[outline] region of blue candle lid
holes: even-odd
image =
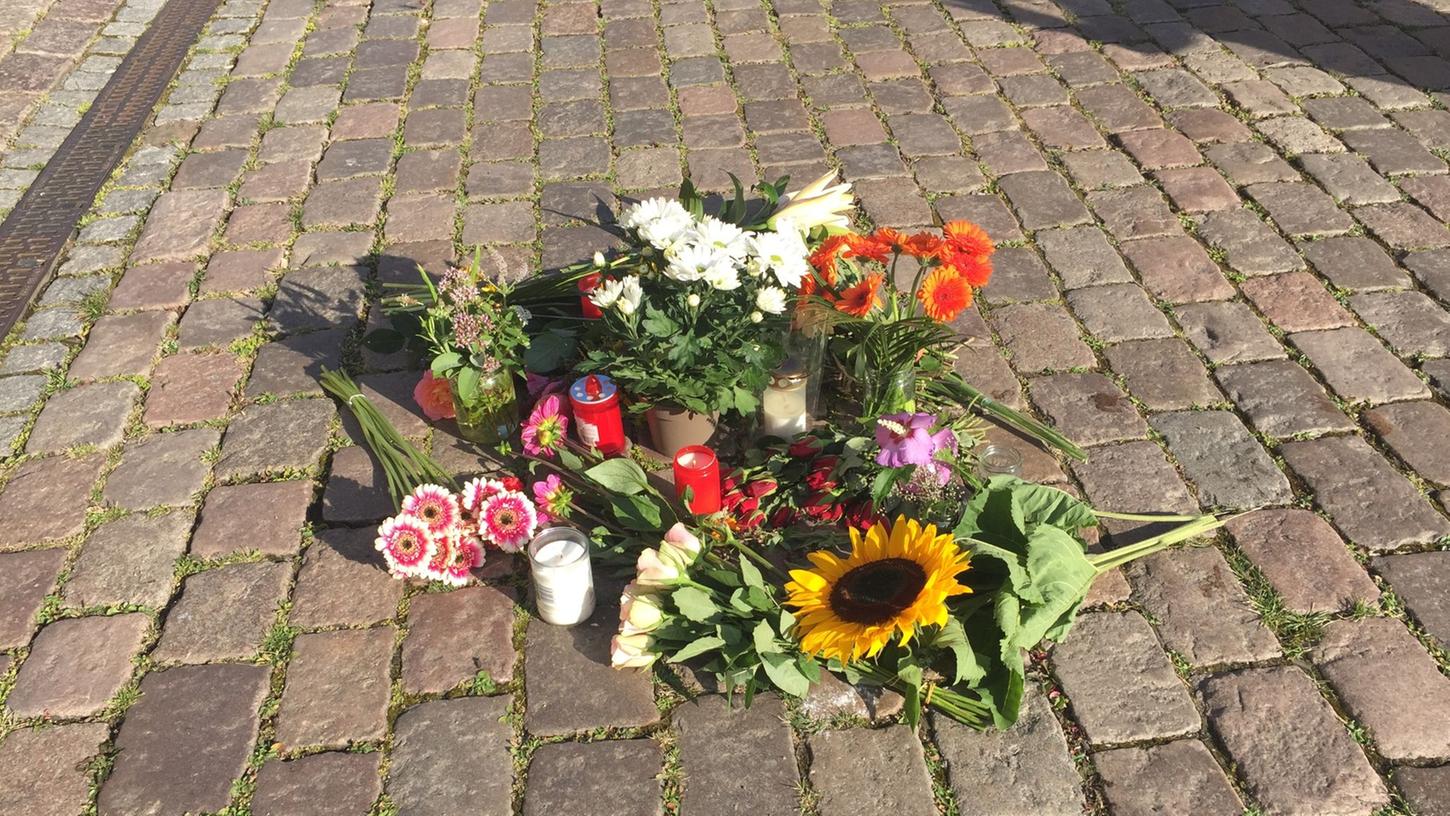
[[[617,391],[617,386],[607,375],[597,374],[595,375],[587,375],[576,380],[572,385],[569,392],[572,400],[580,403],[589,404],[603,402],[613,398]],[[598,392],[594,396],[590,395],[589,381],[592,379],[596,381]]]

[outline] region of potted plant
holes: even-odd
[[[582,357],[580,371],[609,374],[634,401],[633,410],[645,412],[655,448],[668,457],[683,446],[706,443],[723,413],[753,414],[773,367],[782,358],[788,307],[809,271],[807,237],[811,230],[837,224],[850,197],[844,185],[829,187],[830,175],[795,194],[781,194],[785,181],[762,186],[764,205],[748,206],[738,185],[734,200],[717,215],[706,214],[703,200],[686,181],[679,200],[654,198],[629,206],[618,220],[627,248],[612,260],[597,259],[600,280],[588,297],[601,313],[601,326]]]

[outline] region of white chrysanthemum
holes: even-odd
[[[691,231],[688,240],[692,243],[704,245],[734,260],[742,259],[748,251],[748,245],[744,231],[738,227],[710,216],[705,216]]]
[[[674,245],[688,231],[694,226],[694,220],[688,211],[676,200],[660,198],[651,198],[634,205],[624,212],[620,222],[624,227],[636,230],[641,239],[662,251]]]
[[[783,289],[771,285],[760,289],[756,296],[756,306],[760,311],[772,314],[781,314],[786,309],[787,295]]]
[[[809,270],[808,251],[801,235],[792,225],[784,224],[782,230],[758,233],[751,238],[751,250],[761,266],[771,271],[782,286],[796,289]]]
[[[681,282],[691,282],[701,280],[705,274],[705,270],[718,259],[716,251],[707,245],[694,243],[686,243],[676,246],[668,254],[669,262],[665,270],[666,276]]]
[[[622,291],[622,281],[610,279],[602,282],[589,294],[590,301],[601,310],[610,309],[618,300]]]
[[[616,305],[620,312],[626,315],[631,315],[637,312],[642,301],[643,294],[639,278],[635,276],[628,276],[621,281],[620,294]]]
[[[713,288],[717,290],[726,291],[737,289],[740,285],[740,281],[736,262],[728,257],[719,257],[704,270],[703,279]]]

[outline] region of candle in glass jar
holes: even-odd
[[[718,460],[712,449],[702,445],[681,447],[673,460],[673,471],[677,496],[683,498],[687,488],[693,491],[689,506],[691,512],[703,515],[719,511],[722,505],[721,484]]]
[[[568,527],[552,527],[539,532],[530,543],[528,549],[534,593],[540,617],[549,624],[568,626],[577,624],[587,619],[593,612],[595,599],[588,539],[578,530]]]
[[[807,430],[810,419],[808,407],[808,374],[792,361],[788,361],[772,374],[771,380],[762,397],[761,418],[761,430],[766,435],[791,439]]]

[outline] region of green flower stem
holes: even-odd
[[[1090,558],[1091,562],[1100,574],[1128,562],[1144,557],[1218,528],[1224,524],[1225,520],[1210,515],[1198,517],[1192,521],[1157,536]]]
[[[1205,517],[1201,515],[1166,515],[1144,514],[1118,513],[1093,509],[1093,514],[1098,517],[1119,520],[1154,522],[1168,522],[1173,521],[1184,522],[1198,521]]]
[[[1055,430],[991,398],[965,381],[961,376],[951,371],[945,371],[941,377],[934,377],[928,380],[928,388],[939,397],[954,401],[967,408],[976,410],[998,420],[1011,427],[1061,450],[1069,456],[1080,461],[1086,461],[1086,454],[1080,447]]]
[[[789,575],[756,551],[738,539],[732,537],[731,545],[744,556],[750,559],[780,578],[789,580]]]
[[[340,371],[325,371],[319,379],[324,390],[342,402],[355,416],[363,433],[365,442],[384,471],[396,507],[400,507],[403,498],[421,484],[436,483],[457,492],[458,486],[454,478],[434,460],[422,452],[399,432],[363,393],[349,375]]]

